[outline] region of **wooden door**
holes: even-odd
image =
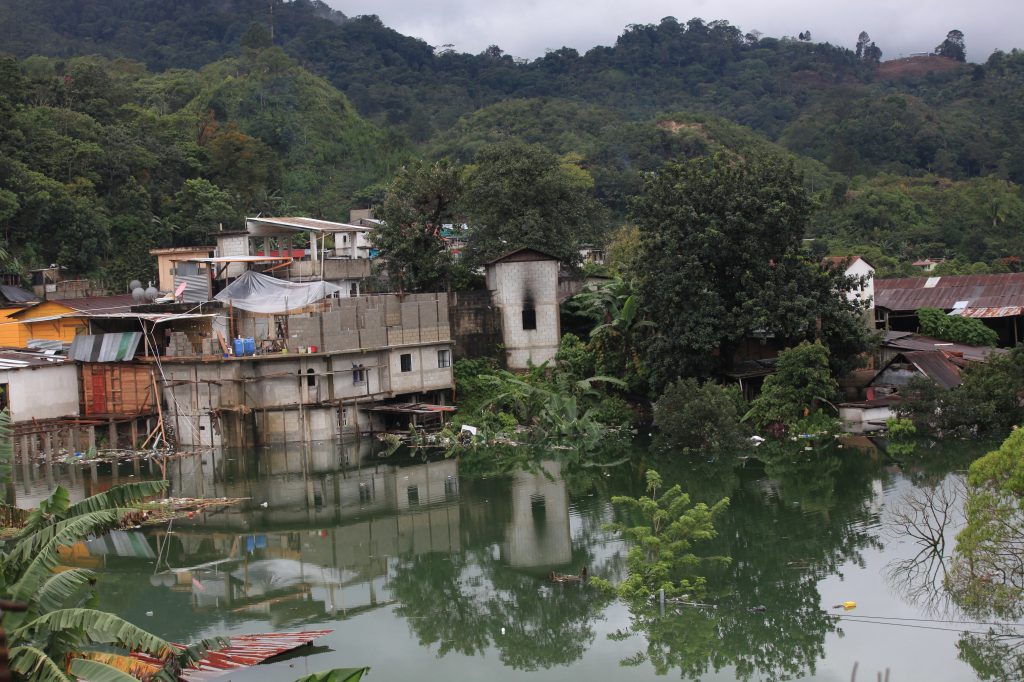
[[[91,377],[92,399],[90,409],[90,414],[103,414],[107,412],[107,392],[105,372],[99,368],[93,368]]]

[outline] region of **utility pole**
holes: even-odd
[[[274,0],[268,0],[269,14],[269,30],[272,44],[274,40],[274,29],[273,12]]]

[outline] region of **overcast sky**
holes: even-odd
[[[460,52],[478,53],[494,43],[513,56],[532,58],[542,56],[545,50],[568,46],[583,52],[596,45],[612,45],[627,24],[658,23],[664,16],[673,16],[682,22],[696,16],[708,21],[724,19],[746,32],[756,29],[772,37],[792,36],[809,29],[814,40],[853,48],[860,30],[866,30],[883,52],[883,60],[934,49],[944,38],[948,30],[956,28],[964,32],[968,61],[984,62],[994,49],[1024,48],[1024,0],[732,0],[695,0],[689,3],[664,0],[402,0],[326,0],[330,5],[348,15],[377,14],[385,24],[404,34],[421,38],[432,46],[451,44]]]

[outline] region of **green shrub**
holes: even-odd
[[[972,345],[987,346],[995,346],[998,342],[998,334],[978,319],[956,315],[947,315],[941,310],[933,308],[923,308],[918,311],[919,328],[922,334],[939,339]]]
[[[741,445],[744,434],[740,419],[743,402],[738,389],[733,387],[726,388],[712,382],[701,384],[694,378],[679,380],[670,385],[654,405],[654,421],[664,442],[673,447],[685,450],[705,451],[715,453],[736,448]]]

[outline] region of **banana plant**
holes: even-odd
[[[150,670],[149,679],[173,681],[180,669],[198,660],[210,646],[223,644],[223,640],[204,641],[181,649],[117,616],[87,607],[97,578],[96,572],[78,567],[54,573],[60,561],[58,549],[122,526],[127,518],[132,524],[139,510],[132,506],[164,490],[166,482],[126,483],[72,505],[67,490],[60,486],[31,514],[20,534],[0,548],[0,593],[8,600],[22,605],[25,610],[4,612],[2,623],[7,632],[10,668],[24,679],[42,682],[68,682],[79,677],[99,682],[138,678],[125,671],[136,670],[140,662],[130,654],[142,653],[160,662],[156,670]]]

